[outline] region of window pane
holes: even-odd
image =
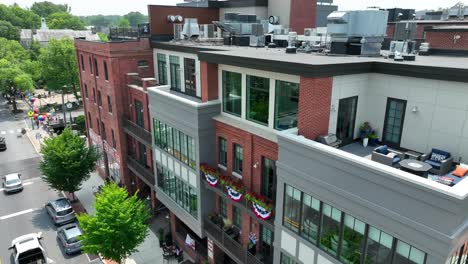
[[[234,171],[238,173],[242,174],[243,158],[243,151],[241,146],[237,144],[234,144]]]
[[[234,115],[241,116],[241,110],[242,88],[242,74],[238,73],[223,71],[223,111]]]
[[[173,154],[173,138],[172,127],[167,126],[167,142],[168,148],[167,146],[168,153]]]
[[[395,254],[393,260],[393,264],[423,264],[424,262],[425,257],[425,253],[419,250],[404,242],[400,241],[398,241],[396,247]]]
[[[240,209],[235,206],[233,206],[233,224],[238,227],[241,228],[242,228],[242,214]]]
[[[287,227],[293,231],[297,233],[299,230],[300,215],[301,203],[300,199],[301,195],[300,191],[286,184],[286,188],[284,202],[284,206],[283,225]]]
[[[171,84],[171,88],[177,91],[180,91],[181,87],[180,70],[179,57],[170,55],[169,57],[170,63]]]
[[[359,264],[363,248],[365,227],[365,223],[349,215],[345,215],[345,222],[343,234],[343,238],[341,248],[341,253],[340,258],[343,263],[348,263]]]
[[[302,214],[301,227],[301,236],[310,242],[316,244],[317,239],[318,235],[318,227],[320,223],[320,201],[304,193],[303,202]],[[316,206],[318,202],[318,207]]]
[[[166,56],[163,54],[158,53],[157,55],[158,73],[159,84],[162,85],[166,85],[167,83],[167,71]]]
[[[219,139],[219,163],[222,165],[226,166],[227,164],[227,144],[226,139],[225,139],[221,137]]]
[[[365,263],[382,264],[387,264],[391,263],[391,250],[393,241],[393,237],[373,227],[369,227],[369,230],[367,246],[367,252],[366,259]]]
[[[173,132],[174,150],[174,156],[178,159],[182,158],[181,157],[180,140],[179,131],[177,129],[173,128]]]
[[[220,213],[225,219],[227,216],[227,205],[226,203],[222,197],[219,197]]]
[[[282,253],[281,254],[281,260],[280,264],[294,264],[294,262],[292,258]]]
[[[188,163],[187,154],[187,138],[185,134],[181,133],[180,134],[181,152],[181,161],[187,164]]]
[[[164,123],[160,122],[160,126],[161,140],[161,148],[167,151],[167,127]]]
[[[274,200],[275,189],[274,180],[276,177],[276,170],[275,161],[269,159],[264,157],[262,157],[262,191],[262,195],[272,200]]]
[[[297,121],[299,90],[299,84],[282,81],[276,81],[275,106],[275,128],[281,130],[292,128],[297,126]]]
[[[333,255],[337,255],[338,246],[339,242],[341,211],[338,210],[329,205],[324,203],[323,206],[322,227],[321,234],[321,238],[320,242],[321,248]]]
[[[247,75],[247,119],[268,126],[269,106],[269,79],[260,77],[252,76]]]
[[[190,167],[195,169],[196,165],[196,157],[195,146],[195,142],[192,138],[188,136],[188,145],[189,151],[188,149],[189,159],[189,165]]]

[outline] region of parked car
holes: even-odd
[[[47,212],[51,217],[55,225],[62,225],[67,223],[74,222],[76,219],[75,213],[73,209],[69,200],[65,198],[61,198],[47,202],[45,206]]]
[[[5,138],[4,137],[0,137],[0,151],[3,151],[7,149],[6,142]]]
[[[44,264],[48,263],[47,255],[40,241],[42,238],[42,233],[40,232],[38,233],[32,233],[25,235],[19,237],[13,240],[9,249],[13,251],[14,264],[24,264],[39,263]]]
[[[23,190],[23,187],[22,182],[20,178],[21,174],[19,173],[15,173],[6,175],[2,178],[2,183],[3,189],[5,193],[19,192],[19,191]]]
[[[81,244],[79,238],[83,233],[83,232],[79,226],[79,224],[75,222],[75,223],[68,224],[60,228],[57,232],[57,236],[64,249],[66,254],[70,255],[71,254],[77,253],[81,251]]]

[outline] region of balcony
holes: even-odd
[[[274,230],[274,219],[275,215],[273,213],[273,215],[270,219],[266,220],[261,219],[256,216],[252,209],[252,207],[251,202],[244,198],[241,201],[237,202],[232,202],[234,206],[238,206],[240,208],[254,219],[256,219],[264,225],[271,230]],[[224,187],[220,184],[219,184],[214,187],[210,185],[205,181],[204,180],[206,188],[214,192],[228,201],[232,201],[230,197],[228,196],[226,191]]]
[[[222,229],[216,222],[208,218],[204,220],[204,228],[206,233],[215,244],[220,248],[234,260],[238,263],[259,264],[265,263],[253,255],[245,248],[235,239],[229,234]]]
[[[142,127],[131,121],[130,120],[129,118],[124,116],[123,119],[123,127],[125,132],[132,136],[139,141],[147,146],[151,147],[152,145],[151,133]]]
[[[128,155],[126,159],[128,168],[133,172],[142,180],[148,185],[150,186],[154,186],[155,184],[155,179],[153,171],[149,168],[139,162],[132,157]]]
[[[187,250],[191,250],[196,254],[194,259],[196,263],[205,263],[208,259],[208,251],[206,245],[206,239],[202,242],[198,239],[194,237],[194,235],[189,233],[186,229],[179,224],[176,228],[176,240],[183,249],[187,252]],[[195,249],[193,250],[186,245],[185,242],[187,235],[188,234],[189,234],[195,242]],[[194,255],[188,254],[192,257]]]

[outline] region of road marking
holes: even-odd
[[[13,132],[14,134],[14,130],[13,130],[8,131],[12,134]]]
[[[20,133],[21,133],[21,129],[17,129],[17,132]]]
[[[7,215],[0,217],[0,220],[4,220],[21,215],[29,213],[40,210],[42,210],[42,208],[33,208],[25,210],[19,212]]]
[[[4,135],[6,134],[6,131],[1,131],[1,134]]]

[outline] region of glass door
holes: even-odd
[[[395,99],[393,98],[387,98],[387,104],[385,117],[383,135],[383,143],[393,147],[399,147],[400,145],[405,114],[406,106],[407,103],[406,100]]]
[[[261,237],[260,242],[260,252],[259,256],[263,263],[273,263],[273,243],[274,235],[273,231],[267,228],[266,228],[262,225],[259,226],[261,227],[260,234]]]
[[[264,157],[262,157],[262,177],[261,194],[266,197],[273,201],[275,200],[275,191],[276,181],[275,183],[276,177],[276,170],[275,161]]]
[[[184,64],[185,84],[185,93],[191,96],[197,97],[196,96],[196,75],[195,64],[195,60],[193,59],[184,58]]]
[[[147,159],[146,146],[140,142],[138,142],[139,154],[139,160],[142,165],[146,166],[147,164]]]
[[[358,99],[358,96],[352,97],[340,99],[339,104],[337,125],[336,134],[338,138],[342,140],[343,145],[351,143],[354,139],[354,135],[356,115]]]
[[[135,100],[135,108],[136,124],[141,127],[144,127],[144,119],[143,110],[143,106],[141,102],[137,100]]]

